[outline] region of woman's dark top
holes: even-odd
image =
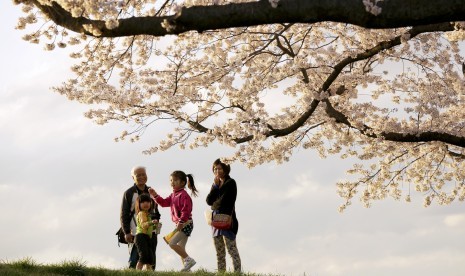
[[[235,236],[238,232],[238,226],[239,226],[235,210],[235,203],[237,195],[237,186],[235,180],[227,176],[222,186],[220,188],[217,184],[213,184],[209,193],[207,196],[206,201],[213,211],[218,213],[232,215],[232,226],[230,230],[221,230],[218,234],[223,234],[229,236],[227,233],[221,233],[221,232],[226,231],[226,232],[230,231]],[[215,230],[214,235],[215,237]]]

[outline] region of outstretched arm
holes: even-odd
[[[162,207],[166,207],[170,206],[171,202],[171,195],[164,199],[158,194],[156,192],[153,188],[149,188],[149,193],[151,197],[156,203]]]

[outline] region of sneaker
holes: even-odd
[[[183,262],[184,262],[184,266],[182,270],[180,271],[185,272],[186,272],[190,270],[190,268],[194,266],[196,263],[196,261],[190,257],[186,257]]]
[[[184,268],[185,263],[184,259],[181,258],[182,265]],[[189,269],[184,272],[191,272],[191,270]]]

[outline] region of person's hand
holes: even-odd
[[[214,180],[214,184],[218,186],[220,185],[220,178],[216,176],[215,176]]]
[[[158,195],[154,189],[153,188],[149,188],[148,193],[149,191],[149,193],[152,197],[156,197]]]
[[[180,222],[178,222],[176,229],[179,231],[183,230],[182,229],[184,224]]]
[[[125,234],[125,238],[126,242],[131,243],[133,243],[134,237],[129,233],[127,234]]]

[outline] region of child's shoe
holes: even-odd
[[[189,257],[187,257],[183,260],[184,266],[182,270],[180,271],[185,272],[186,272],[190,270],[190,268],[194,266],[196,263],[196,261],[192,258],[188,256]]]

